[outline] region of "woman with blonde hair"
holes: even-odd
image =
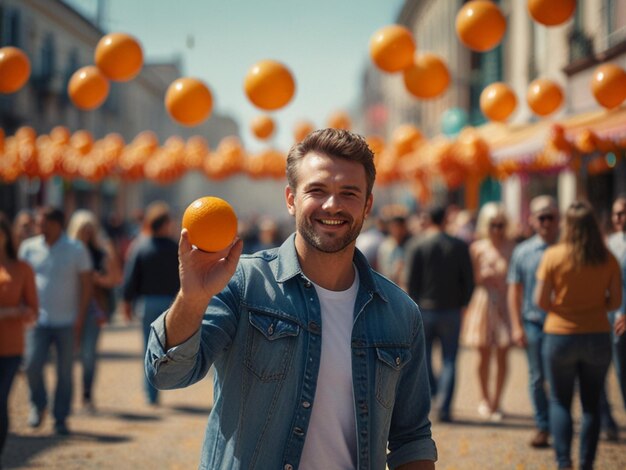
[[[470,252],[474,273],[475,287],[471,299],[464,316],[461,337],[462,345],[476,348],[479,352],[478,373],[481,396],[478,411],[482,418],[499,422],[502,418],[500,404],[507,373],[508,350],[512,344],[511,328],[506,298],[507,290],[506,277],[514,243],[508,235],[509,220],[502,204],[491,202],[481,208],[477,220],[475,240],[470,246]],[[496,363],[495,385],[491,386],[490,382],[492,357],[495,353]]]
[[[611,327],[606,313],[619,308],[622,296],[620,264],[606,246],[592,208],[588,202],[578,201],[571,204],[565,214],[559,243],[546,250],[537,272],[536,303],[547,312],[544,328],[543,357],[545,370],[550,387],[549,420],[559,469],[572,468],[571,445],[573,430],[571,407],[576,381],[578,385],[582,409],[582,425],[580,435],[580,456],[579,469],[592,469],[600,431],[600,398],[611,357]]]
[[[83,404],[90,411],[94,410],[92,391],[96,371],[97,355],[97,344],[101,326],[106,323],[114,309],[114,302],[111,290],[122,282],[121,267],[113,246],[105,236],[94,214],[87,210],[76,210],[72,216],[68,225],[67,233],[71,238],[81,241],[87,249],[91,257],[93,268],[93,297],[90,302],[89,311],[82,332],[80,342],[80,355],[82,364]]]

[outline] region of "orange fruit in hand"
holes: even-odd
[[[183,215],[182,223],[182,227],[187,229],[190,243],[203,251],[212,252],[220,251],[228,247],[233,241],[237,234],[238,224],[237,217],[231,205],[221,198],[209,196],[205,196],[198,199],[191,203],[186,209]]]

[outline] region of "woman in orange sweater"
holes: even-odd
[[[544,327],[543,361],[550,388],[549,418],[558,467],[562,469],[572,468],[571,445],[573,431],[571,405],[577,379],[583,415],[580,437],[580,469],[592,469],[597,447],[600,428],[599,400],[611,357],[610,326],[606,312],[619,308],[621,301],[621,274],[618,262],[606,247],[591,206],[585,202],[573,202],[565,213],[560,243],[546,250],[537,273],[536,301],[539,306],[548,312]]]
[[[2,453],[8,432],[9,421],[8,416],[8,396],[24,350],[24,329],[26,324],[36,320],[38,312],[38,301],[33,270],[27,263],[17,260],[15,247],[13,242],[11,226],[4,214],[0,213],[0,458]]]

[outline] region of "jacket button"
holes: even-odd
[[[293,466],[290,464],[285,464],[284,466],[284,470],[293,470]]]
[[[312,285],[311,282],[307,280],[304,285],[305,288],[311,288]]]
[[[309,330],[314,333],[319,333],[320,331],[320,327],[316,322],[312,321],[310,321],[308,327],[309,325]]]
[[[399,366],[401,362],[400,356],[399,358],[398,356],[395,360],[396,365],[398,365]]]
[[[307,409],[311,407],[311,403],[307,401],[303,401],[305,402],[302,402],[302,406]]]
[[[304,435],[304,431],[301,428],[297,427],[295,428],[294,429],[294,434],[300,436]]]

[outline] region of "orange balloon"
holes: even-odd
[[[413,95],[418,98],[434,98],[445,92],[450,82],[450,76],[446,63],[438,56],[431,53],[424,53],[417,56],[413,65],[403,71],[403,76],[406,89]]]
[[[315,127],[311,122],[305,121],[298,121],[294,127],[294,139],[296,142],[300,142],[305,139],[307,135],[313,131]]]
[[[329,116],[327,124],[327,127],[332,128],[339,129],[350,130],[352,125],[351,119],[347,113],[343,111],[336,111]]]
[[[295,92],[295,82],[290,71],[285,65],[273,60],[262,60],[251,67],[244,80],[244,90],[249,100],[257,107],[264,110],[275,110],[283,107],[289,103]]]
[[[457,35],[460,40],[466,47],[479,52],[487,51],[497,46],[501,41],[505,33],[507,24],[504,16],[498,6],[489,0],[471,0],[463,5],[456,17],[456,29]]]
[[[30,62],[27,56],[21,49],[10,46],[0,48],[0,93],[13,93],[19,90],[27,81],[30,75],[31,69]]]
[[[480,96],[480,108],[485,116],[492,121],[497,121],[501,122],[506,121],[516,108],[517,104],[517,99],[515,94],[509,86],[501,82],[496,82],[486,87],[482,92]]]
[[[594,72],[590,84],[592,92],[597,102],[602,106],[608,109],[619,107],[626,98],[626,73],[624,69],[615,64],[607,63],[597,67]]]
[[[411,66],[413,62],[416,46],[414,38],[410,30],[403,26],[393,24],[382,28],[376,31],[369,41],[370,56],[376,66],[382,71],[391,73],[401,71]]]
[[[414,151],[423,139],[423,135],[418,128],[411,124],[402,124],[393,131],[392,136],[392,143],[394,151],[398,156],[402,156]]]
[[[567,21],[574,13],[576,6],[576,0],[527,0],[527,7],[530,14],[535,21],[546,26],[552,26],[559,25]]]
[[[96,47],[94,56],[95,64],[109,80],[120,81],[127,81],[132,79],[139,74],[143,65],[143,53],[142,48],[138,41],[133,37],[124,33],[110,33],[101,38]]]
[[[270,116],[266,115],[259,115],[254,118],[251,122],[251,130],[254,135],[258,138],[262,140],[268,139],[273,134],[275,127],[274,121]]]
[[[166,92],[165,101],[166,108],[171,118],[180,124],[187,126],[195,126],[206,120],[210,115],[212,111],[213,101],[211,92],[204,82],[198,79],[187,77],[183,77],[178,79],[171,83]]]
[[[106,99],[108,95],[110,87],[108,80],[96,66],[86,66],[79,69],[72,75],[68,84],[68,93],[71,100],[77,108],[84,110],[91,110],[99,107]]]
[[[209,196],[205,196],[198,199],[191,203],[186,209],[183,215],[182,223],[182,227],[187,229],[190,243],[203,251],[212,252],[220,251],[228,247],[233,241],[237,234],[238,224],[236,213],[230,204],[221,198]]]
[[[535,114],[542,116],[546,116],[554,112],[562,105],[564,96],[562,89],[556,82],[546,79],[537,79],[529,84],[526,97],[529,106]]]

